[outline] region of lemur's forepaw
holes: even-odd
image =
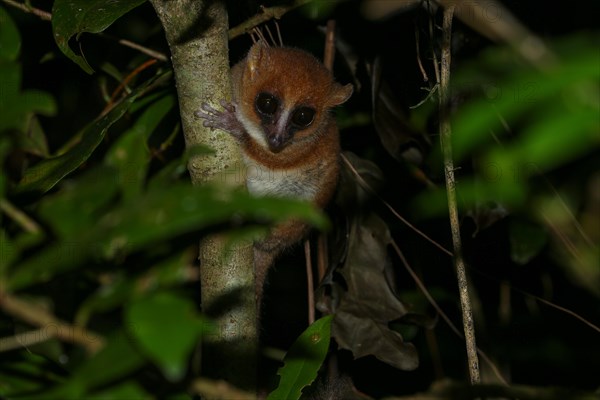
[[[211,128],[211,130],[220,129],[239,137],[243,134],[243,127],[236,117],[236,105],[221,99],[220,104],[223,108],[223,110],[218,110],[206,102],[202,103],[201,108],[194,113],[196,117],[204,119],[203,126]]]

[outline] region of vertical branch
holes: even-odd
[[[202,102],[217,102],[231,97],[231,87],[228,54],[228,17],[224,2],[219,1],[177,0],[150,0],[163,25],[170,49],[177,90],[184,136],[187,149],[199,144],[211,147],[215,154],[194,156],[190,160],[188,166],[193,184],[198,185],[211,181],[223,186],[244,186],[240,148],[227,133],[218,130],[212,131],[193,116]],[[204,340],[206,348],[202,353],[202,374],[221,379],[225,379],[236,386],[251,390],[255,387],[258,337],[252,252],[252,243],[234,246],[224,255],[226,238],[221,235],[214,235],[203,239],[200,244],[201,292],[202,307],[216,317],[217,332]]]
[[[441,59],[440,88],[440,136],[443,155],[449,214],[454,252],[454,259],[457,276],[463,323],[463,327],[465,336],[470,378],[472,384],[480,383],[479,364],[475,336],[474,323],[468,289],[468,285],[464,261],[462,254],[462,246],[460,234],[460,225],[457,207],[455,182],[451,143],[451,130],[448,107],[448,98],[451,58],[451,32],[454,7],[453,4],[444,10],[443,19],[443,39]]]

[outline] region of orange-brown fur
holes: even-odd
[[[233,102],[234,108],[229,108],[229,114],[220,112],[208,106],[202,109],[216,116],[215,121],[205,122],[205,126],[217,127],[228,130],[240,141],[247,164],[260,170],[254,180],[248,178],[248,189],[264,194],[304,198],[322,209],[332,197],[338,180],[340,148],[338,130],[333,117],[330,112],[331,108],[346,101],[352,93],[352,85],[343,86],[335,82],[330,72],[313,56],[301,50],[291,48],[267,47],[259,42],[251,48],[246,58],[232,68]],[[273,152],[262,139],[266,134],[261,127],[261,118],[254,107],[258,94],[266,92],[275,95],[281,102],[281,109],[294,110],[300,107],[309,107],[315,111],[313,122],[306,128],[297,130],[283,148]],[[287,248],[299,242],[308,233],[309,227],[300,221],[292,220],[275,226],[264,240],[255,243],[255,273],[257,301],[261,301],[263,287],[267,272],[277,256]],[[269,176],[285,175],[288,171],[299,180],[281,178],[269,182]],[[211,116],[201,112],[200,116],[210,121]],[[293,187],[288,193],[287,184]],[[295,187],[301,184],[306,190]],[[236,117],[232,123],[232,112]]]

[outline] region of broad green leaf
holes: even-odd
[[[305,6],[300,9],[307,17],[314,19],[322,19],[326,17],[331,14],[339,2],[335,0],[317,0],[308,2]]]
[[[482,143],[491,138],[490,131],[500,133],[505,131],[501,124],[501,118],[511,121],[530,112],[531,108],[551,106],[551,101],[565,90],[589,82],[596,82],[600,77],[600,57],[595,48],[576,55],[571,59],[566,59],[544,72],[508,65],[505,67],[513,72],[496,86],[498,94],[491,100],[478,98],[462,106],[453,118],[453,148],[455,159],[460,160],[467,154]],[[556,115],[547,114],[548,119],[552,120]]]
[[[148,186],[149,190],[155,190],[162,187],[163,188],[179,181],[181,177],[186,175],[189,172],[187,168],[189,160],[195,156],[214,154],[214,150],[202,145],[195,145],[186,149],[186,150],[183,156],[173,160],[158,171],[149,179]]]
[[[188,256],[185,252],[174,255],[155,265],[142,275],[132,278],[127,277],[124,273],[115,274],[109,283],[104,284],[100,288],[84,301],[77,313],[75,320],[78,325],[87,325],[87,321],[94,312],[107,312],[121,305],[128,300],[137,298],[149,292],[156,291],[169,286],[185,283],[187,278],[184,271],[187,265],[186,262]]]
[[[101,215],[100,213],[117,194],[116,168],[105,166],[100,166],[85,172],[74,181],[66,181],[57,192],[42,198],[39,209],[39,216],[58,236],[63,238],[74,237],[94,226]]]
[[[554,168],[592,150],[600,145],[600,109],[586,108],[580,108],[574,111],[561,107],[549,107],[544,115],[540,114],[515,142],[507,147],[496,149],[486,157],[488,165],[494,165],[498,168],[507,171],[516,166],[521,166],[516,178],[523,183],[531,175],[535,175]]]
[[[29,119],[34,113],[38,113],[49,116],[56,112],[56,105],[53,98],[47,93],[35,90],[20,91],[21,83],[21,73],[19,65],[10,61],[0,60],[0,111],[0,132],[10,129],[17,130],[24,133],[29,123]]]
[[[80,141],[71,149],[67,152],[57,157],[47,159],[42,161],[26,170],[16,189],[16,193],[35,192],[45,193],[53,187],[66,176],[75,170],[83,163],[87,160],[96,148],[102,141],[108,129],[126,113],[131,105],[135,100],[145,89],[150,82],[145,82],[147,83],[138,88],[107,113],[91,123],[83,130]]]
[[[327,354],[330,341],[331,324],[333,316],[329,315],[321,318],[309,326],[296,340],[284,358],[284,365],[277,371],[281,378],[278,387],[268,396],[267,400],[292,400],[299,399],[302,393],[302,390],[313,382]]]
[[[457,197],[459,202],[459,206],[463,209],[471,208],[483,201],[492,199],[508,207],[516,206],[524,202],[530,189],[522,182],[515,181],[512,174],[506,172],[510,169],[502,170],[502,174],[498,174],[499,178],[495,180],[482,182],[476,178],[466,178],[456,182]],[[412,203],[412,207],[415,213],[422,217],[429,217],[447,214],[448,206],[445,188],[436,188],[418,195]]]
[[[319,228],[327,227],[327,221],[321,213],[305,202],[276,198],[255,198],[245,192],[214,186],[195,187],[188,183],[172,184],[166,191],[163,187],[158,187],[121,205],[97,219],[92,229],[76,232],[41,251],[12,268],[12,276],[9,276],[9,286],[14,290],[39,282],[49,281],[55,274],[71,269],[95,256],[110,259],[121,254],[123,250],[137,251],[155,243],[162,243],[175,236],[234,221],[264,222],[279,221],[293,216]]]
[[[46,236],[43,232],[32,233],[30,232],[20,232],[12,238],[8,236],[4,230],[0,230],[0,276],[3,277],[7,269],[20,258],[23,254],[27,255],[30,250],[40,245],[45,240]]]
[[[106,163],[113,166],[118,170],[117,175],[124,197],[128,199],[141,193],[150,161],[150,152],[148,148],[147,141],[149,137],[168,112],[172,110],[175,104],[175,98],[171,95],[167,95],[150,105],[136,121],[132,128],[125,132],[111,148],[106,157]]]
[[[60,50],[68,57],[80,66],[87,73],[92,74],[94,71],[83,56],[74,53],[69,44],[70,39],[76,36],[77,40],[82,32],[98,33],[103,31],[119,18],[129,11],[144,3],[146,0],[56,0],[53,5],[52,12],[52,26],[55,40]]]
[[[139,368],[144,364],[144,359],[136,349],[132,343],[134,339],[130,338],[122,331],[118,331],[110,337],[102,349],[92,357],[86,360],[74,370],[70,378],[65,383],[50,390],[39,397],[41,399],[80,399],[87,398],[86,393],[100,387],[123,378],[130,374]]]
[[[3,398],[22,398],[23,393],[34,393],[47,387],[48,383],[58,384],[64,380],[58,373],[62,369],[45,357],[30,351],[19,353],[19,359],[13,359],[12,362],[6,362],[0,365],[0,376],[3,378],[0,386],[0,396]]]
[[[15,61],[19,53],[21,46],[21,40],[19,32],[16,25],[4,8],[0,6],[0,60],[4,60]],[[2,96],[1,92],[0,96]]]
[[[194,303],[187,299],[179,297],[169,293],[160,293],[135,301],[126,308],[125,315],[130,334],[136,339],[136,343],[144,352],[150,358],[159,366],[168,380],[173,381],[178,381],[184,376],[188,359],[200,337],[200,335],[210,329],[211,325],[209,321],[196,312]]]
[[[156,398],[156,397],[148,393],[139,385],[131,381],[113,386],[98,393],[85,395],[87,400],[112,400],[119,399],[142,400],[151,400]]]

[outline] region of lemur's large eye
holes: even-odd
[[[292,123],[297,126],[301,128],[305,128],[309,126],[313,121],[315,114],[315,110],[311,108],[307,107],[301,107],[294,111],[291,119]]]
[[[257,97],[255,102],[256,108],[260,113],[269,116],[271,116],[275,114],[279,106],[279,102],[277,98],[271,94],[267,93],[260,93]]]

